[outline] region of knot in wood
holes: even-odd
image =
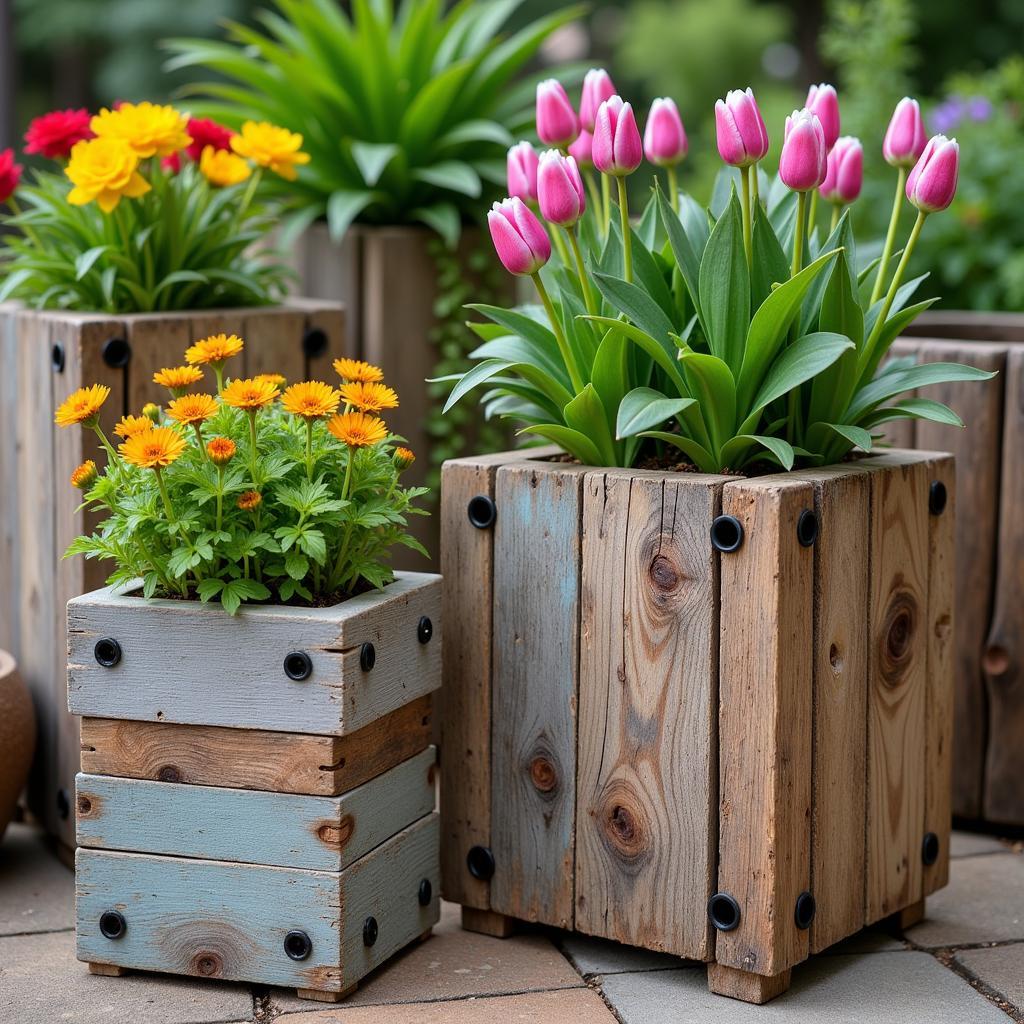
[[[181,783],[181,773],[178,767],[171,765],[166,765],[159,768],[157,774],[158,781],[172,783]]]
[[[316,835],[319,840],[330,847],[340,849],[344,847],[350,839],[354,830],[354,821],[351,815],[346,815],[338,822],[323,822],[316,828]]]
[[[93,803],[89,796],[82,794],[78,796],[77,805],[78,812],[80,816],[86,816],[90,814],[93,808]]]
[[[529,772],[532,784],[539,792],[549,794],[556,790],[558,783],[558,773],[556,767],[546,755],[538,754],[530,761]]]
[[[196,953],[193,958],[191,964],[192,973],[202,977],[218,977],[222,975],[224,967],[222,955],[214,951],[204,950]]]
[[[676,565],[669,558],[659,553],[651,562],[649,568],[649,576],[654,587],[660,592],[669,593],[678,589],[683,579],[682,574]]]
[[[986,649],[982,657],[982,668],[987,675],[994,677],[1004,675],[1010,667],[1010,656],[1005,647],[994,643]]]
[[[601,834],[606,846],[623,868],[629,872],[636,872],[650,857],[650,831],[647,817],[638,794],[634,790],[632,786],[617,782],[610,788],[602,802],[600,814]]]
[[[882,675],[888,685],[895,686],[901,682],[913,658],[915,637],[919,615],[917,600],[909,591],[901,590],[896,593],[890,603],[883,626],[881,660]]]

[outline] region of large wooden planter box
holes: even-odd
[[[0,478],[5,482],[0,491],[0,646],[15,654],[34,699],[39,719],[39,743],[29,789],[30,807],[46,828],[68,846],[74,846],[74,823],[70,811],[79,757],[78,723],[66,712],[65,607],[68,600],[103,585],[110,566],[79,558],[62,561],[61,556],[75,536],[94,529],[94,518],[77,511],[78,497],[69,484],[69,475],[84,459],[95,456],[95,438],[78,429],[58,429],[53,422],[54,409],[73,389],[96,382],[112,388],[100,421],[109,438],[123,413],[138,413],[146,402],[167,403],[167,391],[152,383],[152,374],[163,366],[181,364],[184,350],[193,340],[222,331],[241,335],[247,343],[231,372],[238,375],[274,370],[295,381],[314,375],[330,381],[332,360],[346,352],[343,312],[338,304],[296,299],[281,307],[126,316],[30,311],[8,306],[0,308],[0,359],[6,370],[0,377]]]
[[[536,921],[707,962],[713,991],[761,1002],[787,987],[792,966],[870,923],[903,911],[904,921],[923,911],[923,898],[946,883],[948,867],[953,568],[953,459],[941,454],[899,452],[815,471],[746,479],[696,474],[594,469],[520,453],[447,463],[442,486],[446,690],[442,726],[443,886],[447,898],[463,903],[466,926],[501,934],[511,918]]]
[[[233,618],[212,606],[178,601],[146,601],[131,591],[104,589],[69,602],[68,706],[82,717],[83,773],[77,777],[76,933],[78,957],[101,975],[135,969],[293,987],[307,998],[336,1001],[399,949],[429,934],[439,915],[439,820],[434,810],[436,749],[431,744],[431,695],[441,683],[440,579],[404,573],[393,584],[330,608],[259,607],[245,609]]]

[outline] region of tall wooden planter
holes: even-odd
[[[906,922],[923,913],[924,897],[947,883],[952,706],[953,461],[948,455],[898,452],[816,471],[748,479],[692,474],[596,469],[515,453],[447,463],[442,485],[446,689],[442,725],[443,886],[446,897],[462,903],[466,927],[502,935],[512,919],[536,921],[709,963],[712,991],[762,1003],[787,988],[792,966],[868,924],[898,912]]]
[[[129,588],[103,589],[70,601],[68,612],[68,705],[82,720],[83,770],[77,781],[76,929],[78,957],[100,975],[135,969],[293,987],[306,998],[336,1002],[396,951],[426,935],[438,919],[440,878],[430,700],[441,681],[441,593],[437,576],[400,573],[394,584],[328,608],[250,606],[232,618],[215,606],[171,600],[147,602]]]
[[[76,510],[77,498],[68,481],[73,468],[95,454],[95,440],[77,428],[59,429],[53,423],[54,408],[77,387],[97,382],[111,387],[111,394],[102,411],[102,424],[109,437],[122,414],[139,412],[146,401],[167,402],[167,391],[151,382],[155,370],[182,362],[184,349],[195,339],[223,331],[244,336],[247,346],[231,371],[237,375],[274,370],[295,381],[314,375],[330,380],[332,359],[346,353],[343,312],[338,304],[295,299],[282,307],[129,316],[27,311],[8,306],[0,310],[0,431],[5,440],[0,447],[0,647],[12,651],[33,694],[39,721],[39,742],[29,788],[30,806],[37,818],[68,847],[74,847],[74,822],[70,812],[79,757],[78,723],[66,710],[65,607],[68,600],[102,585],[110,569],[105,563],[60,558],[74,537],[95,527],[94,519]]]

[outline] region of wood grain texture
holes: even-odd
[[[12,303],[0,304],[0,364],[8,368],[8,372],[0,374],[0,422],[9,443],[0,445],[0,478],[7,483],[0,490],[0,649],[15,653],[20,643],[20,625],[21,603],[19,599],[20,547],[17,538],[18,510],[18,469],[17,446],[12,441],[16,436],[14,417],[18,393],[18,337],[16,308]]]
[[[728,483],[723,487],[722,512],[738,517],[746,534],[741,549],[721,558],[719,762],[720,772],[719,889],[735,896],[742,914],[737,929],[717,934],[715,957],[719,964],[760,975],[777,975],[808,956],[808,932],[797,928],[793,916],[798,895],[809,888],[811,802],[813,549],[799,544],[796,531],[799,515],[814,505],[813,485],[781,475]]]
[[[989,311],[974,311],[933,309],[925,312],[906,328],[906,334],[934,338],[945,338],[965,340],[1015,342],[1024,342],[1024,313],[1001,313]]]
[[[494,528],[494,617],[492,711],[495,727],[492,739],[492,845],[497,867],[491,883],[491,909],[514,917],[564,927],[573,927],[573,902],[576,754],[576,712],[579,658],[581,513],[584,466],[540,462],[500,467],[496,480],[497,519]]]
[[[436,923],[439,917],[437,852],[438,826],[436,815],[428,815],[343,872],[325,872],[161,856],[79,849],[76,859],[76,919],[78,959],[136,969],[335,992],[343,991]],[[309,958],[293,961],[284,952],[284,937],[292,928],[305,931],[313,944]],[[128,925],[121,939],[107,940],[99,931],[100,916],[110,908],[122,912]],[[378,921],[379,939],[367,948],[362,939],[364,921],[372,914]],[[435,896],[426,907],[420,906],[416,895],[422,878],[431,880]]]
[[[432,731],[431,695],[426,695],[344,737],[320,736],[208,726],[196,726],[85,717],[81,723],[81,765],[86,773],[167,782],[326,796],[338,795],[362,784],[427,748]]]
[[[75,599],[69,606],[69,708],[80,715],[345,736],[441,685],[440,578],[423,574],[399,574],[394,583],[325,609],[254,605],[231,617],[217,606],[193,602],[142,599],[127,588],[107,588]],[[296,681],[284,675],[285,656],[296,650],[308,653],[314,670],[308,679]],[[121,660],[113,669],[98,665],[93,654],[97,640],[113,636],[123,650]],[[373,643],[377,661],[369,672],[359,667],[362,644]],[[426,615],[435,626],[431,642],[419,643],[418,622]],[[167,688],[157,666],[173,673],[177,685]]]
[[[513,934],[515,927],[515,919],[510,917],[487,910],[463,906],[461,912],[461,925],[464,930],[497,938],[506,938]]]
[[[610,470],[588,473],[584,481],[582,559],[576,848],[576,928],[581,932],[699,960],[711,959],[711,934],[705,906],[715,887],[715,834],[717,830],[717,791],[718,557],[707,538],[727,477]]]
[[[761,1005],[777,997],[789,989],[791,982],[791,970],[787,969],[773,976],[760,975],[715,963],[708,965],[708,989],[713,993],[756,1005]]]
[[[257,314],[245,317],[242,330],[246,344],[242,354],[242,364],[239,375],[250,377],[260,373],[278,373],[284,376],[289,384],[307,379],[307,360],[303,348],[303,338],[306,328],[306,313],[299,310],[278,313],[275,317],[267,317]],[[326,369],[331,369],[328,361]],[[331,378],[324,376],[325,381]]]
[[[152,376],[164,367],[182,365],[185,361],[184,350],[202,335],[196,335],[188,318],[174,313],[162,316],[152,315],[131,317],[126,319],[127,340],[131,350],[131,357],[125,370],[127,379],[126,408],[129,414],[139,415],[146,404],[151,402],[164,406],[170,399],[166,389],[154,383]],[[207,368],[205,384],[213,391],[212,375]],[[204,390],[200,384],[195,390]]]
[[[434,809],[436,748],[430,747],[404,763],[339,797],[323,797],[137,780],[81,774],[77,778],[77,840],[81,847],[339,872]]]

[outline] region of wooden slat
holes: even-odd
[[[905,329],[907,334],[932,338],[936,337],[985,341],[1024,342],[1024,314],[981,311],[943,310],[927,310]]]
[[[0,305],[0,364],[7,368],[7,372],[0,374],[0,429],[8,443],[0,445],[0,480],[5,481],[5,486],[0,487],[0,648],[16,655],[20,642],[20,546],[18,542],[18,461],[16,444],[17,430],[16,420],[18,405],[18,320],[14,304]]]
[[[884,434],[884,444],[891,447],[904,449],[914,447],[916,421],[912,419],[893,420],[883,425],[878,430]],[[918,349],[919,343],[914,339],[900,337],[894,342],[889,351],[889,357],[893,358],[910,356],[919,357]],[[900,396],[908,398],[916,396],[916,391],[910,391]]]
[[[572,928],[576,757],[576,715],[580,599],[579,578],[583,466],[540,463],[499,468],[496,481],[497,515],[494,544],[494,629],[492,713],[496,725],[492,741],[492,840],[497,869],[491,884],[491,909],[518,918]]]
[[[720,964],[760,975],[776,976],[808,956],[808,932],[795,927],[794,913],[797,898],[810,884],[813,550],[799,544],[796,531],[799,514],[815,504],[810,483],[776,476],[725,484],[721,510],[741,520],[746,534],[741,549],[721,558],[720,716],[719,720],[720,802],[719,889],[733,895],[742,910],[737,929],[717,934],[715,959]]]
[[[349,317],[348,310],[333,303],[302,298],[294,304],[305,312],[307,330],[316,329],[323,331],[327,339],[327,348],[319,354],[306,355],[304,378],[335,382],[337,378],[332,365],[334,360],[343,357],[354,357],[356,350],[348,329]]]
[[[189,320],[181,314],[172,313],[165,316],[148,315],[127,318],[127,339],[131,349],[131,356],[127,366],[127,410],[129,414],[140,415],[143,407],[150,402],[165,406],[169,399],[167,391],[153,382],[153,375],[162,368],[184,364],[184,351],[193,341]],[[203,390],[198,385],[195,390]]]
[[[290,383],[306,380],[306,359],[302,344],[306,326],[306,315],[302,310],[279,310],[268,314],[254,309],[246,315],[242,328],[245,345],[242,355],[242,371],[247,378],[262,373],[280,373]],[[334,382],[329,377],[321,377],[326,381]]]
[[[189,318],[190,343],[221,333],[238,335],[245,341],[246,316],[247,310],[213,310],[192,313]],[[224,368],[224,379],[245,377],[245,361],[248,357],[243,348],[243,353],[228,360]],[[203,387],[212,393],[216,386],[214,372],[208,367],[203,367],[205,375]],[[178,365],[185,360],[183,350],[173,365]]]
[[[715,834],[717,830],[717,790],[718,560],[707,534],[720,504],[724,477],[610,470],[587,474],[584,483],[582,558],[576,858],[576,929],[586,933],[700,960],[711,959],[711,934],[705,906],[715,887]]]

